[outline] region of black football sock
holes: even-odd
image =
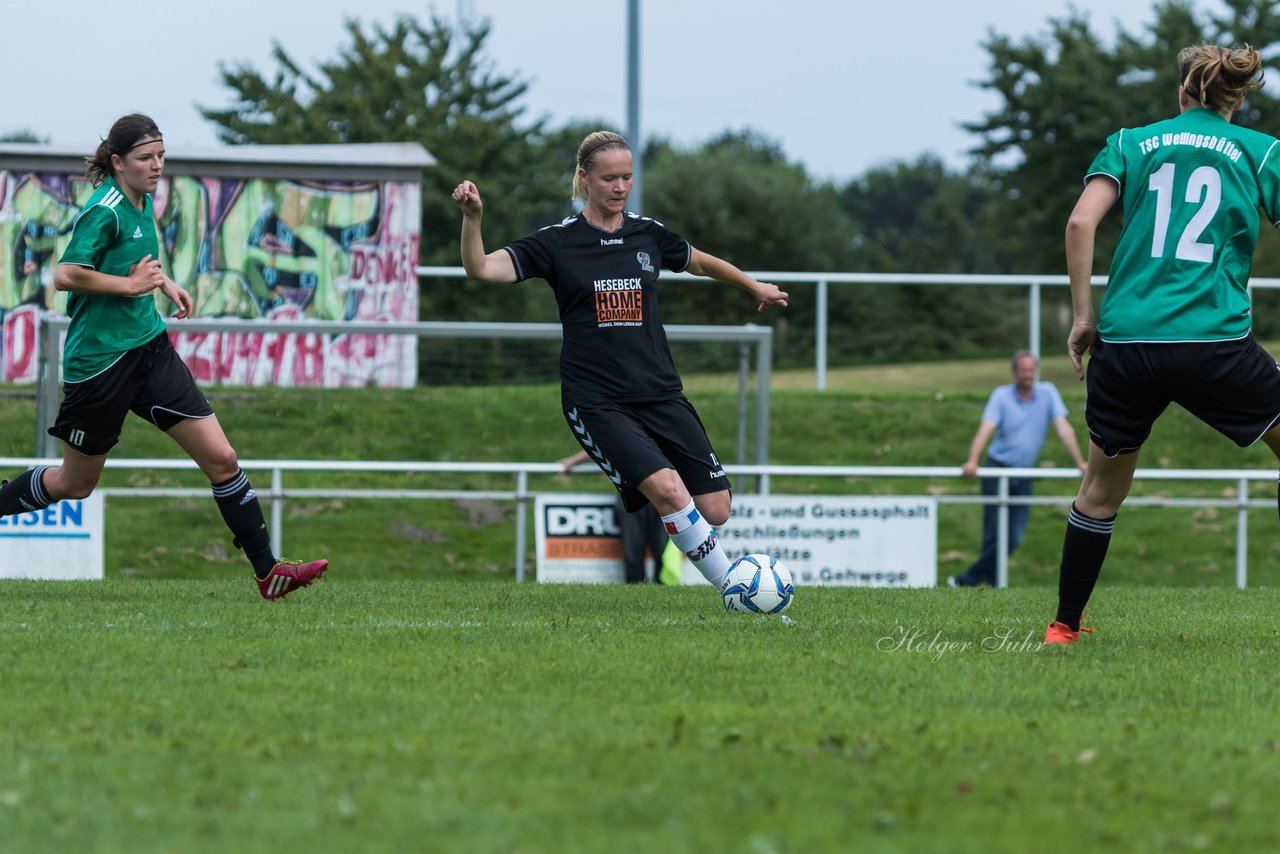
[[[277,561],[271,550],[269,534],[259,501],[243,471],[223,483],[212,484],[212,492],[225,523],[234,536],[236,546],[243,549],[253,566],[255,574],[259,579],[265,579]]]
[[[48,466],[42,466],[23,472],[0,488],[0,517],[38,511],[53,503],[45,492],[42,476]]]
[[[1075,631],[1079,631],[1082,614],[1094,588],[1107,552],[1116,516],[1103,520],[1091,518],[1079,511],[1073,502],[1071,507],[1064,540],[1059,582],[1059,601],[1056,620],[1065,624]]]

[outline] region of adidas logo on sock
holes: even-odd
[[[242,506],[256,499],[256,494],[253,489],[249,489],[239,503],[241,507]]]

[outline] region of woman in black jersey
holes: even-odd
[[[658,312],[656,285],[659,268],[690,272],[734,285],[749,293],[761,309],[787,305],[788,295],[772,284],[757,281],[728,262],[699,250],[657,221],[624,210],[632,184],[632,154],[626,139],[609,131],[589,134],[579,146],[572,195],[585,203],[582,212],[486,254],[481,231],[483,204],[476,184],[463,180],[451,194],[462,214],[461,255],[468,277],[487,283],[514,283],[530,278],[544,278],[555,292],[564,333],[561,358],[562,406],[575,438],[617,487],[629,511],[651,503],[662,516],[668,533],[710,582],[718,586],[731,564],[710,526],[727,522],[731,506],[730,485],[693,407],[684,396]]]

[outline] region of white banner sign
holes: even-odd
[[[730,520],[715,530],[731,559],[755,552],[776,555],[790,569],[797,586],[933,587],[937,582],[937,505],[935,499],[911,497],[781,496],[735,495]],[[624,579],[614,496],[601,494],[558,494],[536,496],[536,578],[542,582],[618,583]],[[687,559],[680,572],[685,583],[707,583]]]
[[[788,567],[797,586],[828,585],[882,587],[934,587],[937,582],[937,500],[925,497],[773,496],[743,495],[735,496],[729,521],[715,529],[731,559],[752,553],[773,554]]]
[[[0,578],[21,579],[101,579],[104,575],[103,497],[95,493],[85,500],[62,500],[39,511],[0,518]]]
[[[621,583],[624,579],[620,533],[616,518],[616,497],[611,494],[539,494],[535,501],[536,577],[539,582],[564,583]]]

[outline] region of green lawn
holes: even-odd
[[[368,581],[338,571],[281,603],[263,603],[248,580],[1,582],[0,592],[0,849],[18,852],[291,851],[708,851],[781,852],[1274,851],[1280,840],[1273,801],[1280,774],[1277,592],[1102,586],[1086,620],[1098,630],[1070,649],[1039,647],[1053,601],[1051,589],[989,591],[801,589],[789,614],[794,621],[724,614],[706,588],[569,587],[436,581]]]
[[[1209,508],[1125,508],[1087,622],[1099,630],[1068,650],[1039,648],[1054,602],[1064,508],[1035,508],[1026,543],[1011,559],[1009,591],[800,589],[787,622],[726,615],[708,589],[513,585],[514,511],[510,502],[291,499],[286,508],[286,554],[330,556],[334,567],[321,583],[278,604],[261,601],[209,498],[109,500],[105,582],[0,582],[0,852],[471,851],[785,851],[1275,851],[1280,842],[1272,804],[1280,776],[1280,683],[1275,510],[1250,514],[1250,590],[1233,590],[1234,515]],[[210,390],[211,399],[243,458],[555,461],[573,450],[554,386],[393,390]],[[786,464],[956,465],[962,461],[990,386],[1007,379],[1006,361],[832,372],[827,393],[812,391],[812,375],[779,375],[772,397],[771,461]],[[1241,451],[1177,409],[1156,425],[1143,467],[1275,469],[1265,448]],[[779,478],[774,492],[854,494],[975,494],[976,483],[955,477],[927,481]],[[691,377],[689,391],[724,459],[735,458],[732,378]],[[978,551],[979,509],[944,506],[939,519],[939,574],[961,571]],[[509,477],[311,475],[289,485],[510,489]],[[0,455],[30,454],[34,403],[28,389],[0,388]],[[116,455],[180,457],[167,438],[134,419]],[[196,473],[108,473],[107,484],[203,486]],[[1140,484],[1137,495],[1220,496],[1227,484]],[[603,477],[534,478],[535,490],[605,490]],[[1082,387],[1060,380],[1082,435]],[[1072,495],[1073,483],[1043,482],[1037,494]],[[1045,462],[1065,466],[1068,457],[1051,437]]]

